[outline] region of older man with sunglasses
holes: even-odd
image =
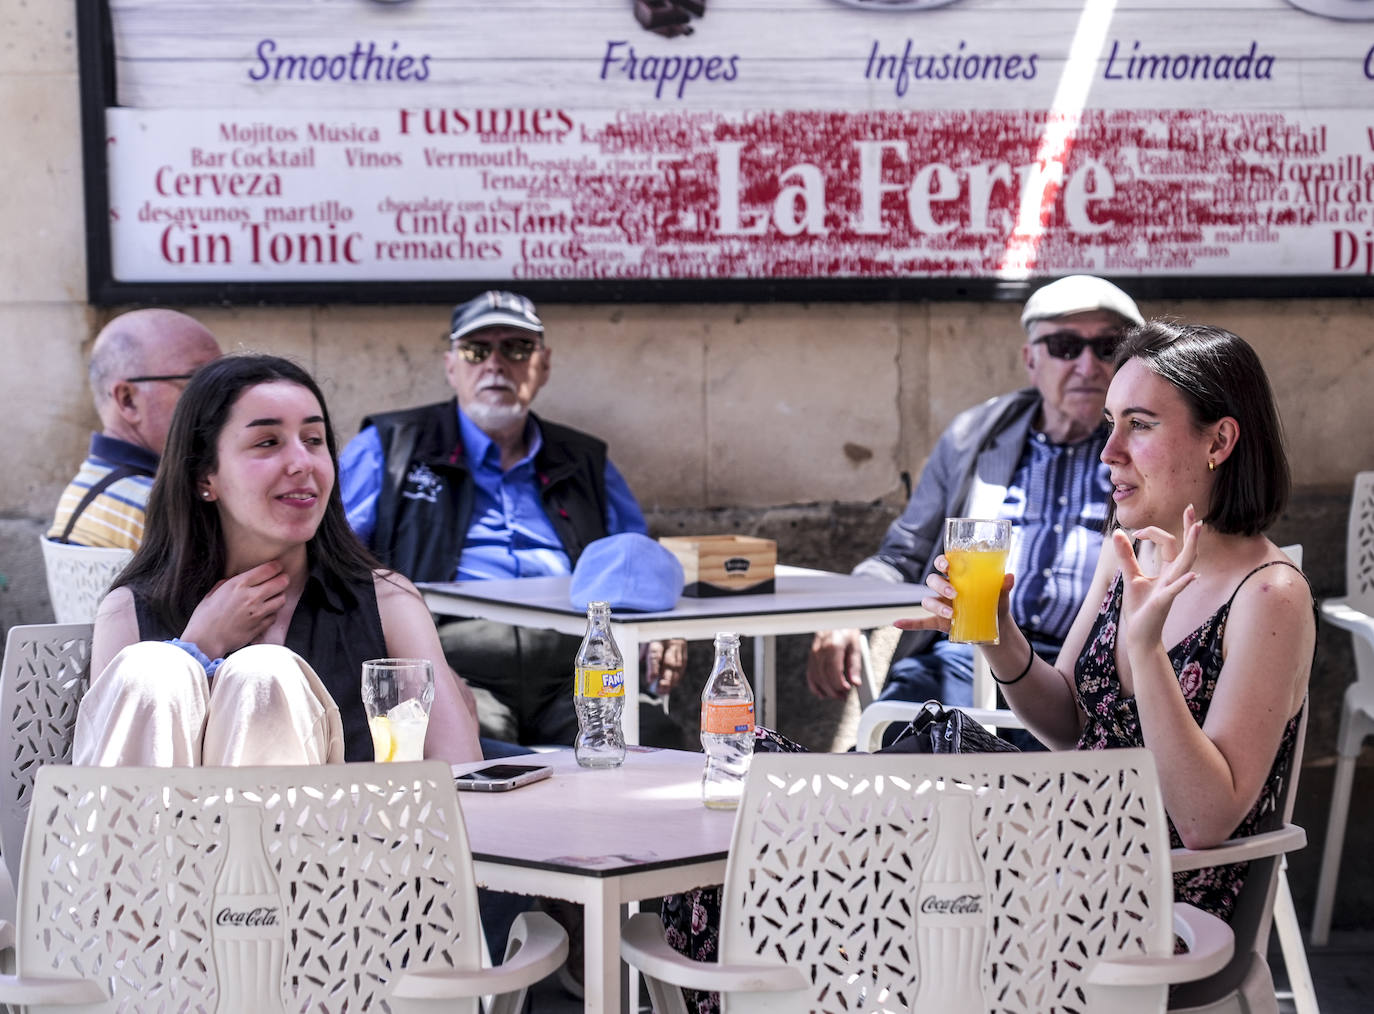
[[[611,534],[646,531],[645,519],[628,485],[612,463],[602,440],[532,414],[530,405],[549,377],[552,351],[544,341],[544,326],[528,298],[507,291],[489,291],[453,309],[444,370],[457,398],[417,408],[370,416],[340,457],[341,491],[352,527],[387,564],[417,582],[567,575],[588,543]],[[475,620],[441,620],[440,635],[450,662],[474,689],[483,737],[526,744],[574,742],[577,726],[571,690],[572,665],[579,642],[575,637]],[[668,660],[677,676],[686,652],[674,645]]]
[[[951,515],[1010,519],[1013,526],[1013,555],[1007,566],[1018,576],[1011,603],[1013,615],[1039,654],[1053,662],[1086,591],[1098,556],[1110,493],[1106,467],[1098,460],[1106,439],[1103,410],[1116,345],[1125,328],[1143,322],[1135,302],[1115,285],[1094,276],[1067,276],[1038,289],[1025,304],[1021,320],[1028,337],[1020,352],[1032,386],[992,399],[957,416],[939,440],[904,513],[890,527],[877,553],[859,564],[854,572],[896,581],[921,582],[933,571],[935,558],[943,551],[943,520]],[[972,647],[954,644],[933,632],[906,632],[897,646],[881,698],[921,702],[933,698],[953,706],[972,704]],[[857,630],[820,632],[814,639],[807,674],[811,691],[824,698],[843,696],[861,680]]]
[[[87,458],[60,497],[52,526],[47,535],[49,539],[92,547],[136,549],[142,542],[145,508],[177,400],[196,368],[222,355],[216,337],[194,318],[168,309],[146,308],[119,315],[99,332],[92,347],[88,377],[102,431],[92,434]]]

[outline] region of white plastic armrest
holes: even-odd
[[[1014,712],[1004,709],[963,708],[962,710],[972,719],[982,725],[1000,728],[1024,728],[1024,724]]]
[[[1240,838],[1234,838],[1208,849],[1194,849],[1180,848],[1171,850],[1171,863],[1173,872],[1185,872],[1213,866],[1229,865],[1268,857],[1302,849],[1307,841],[1305,830],[1300,826],[1289,824],[1276,830]]]
[[[1095,985],[1118,986],[1145,986],[1197,980],[1214,974],[1226,966],[1234,953],[1234,937],[1230,926],[1218,918],[1186,903],[1175,903],[1173,917],[1174,931],[1188,947],[1187,953],[1155,956],[1121,957],[1097,961],[1088,972],[1087,983]]]
[[[18,1007],[29,1005],[68,1005],[105,1003],[110,999],[110,994],[97,982],[87,979],[48,977],[25,975],[0,975],[0,1003]]]
[[[867,705],[863,710],[860,720],[860,732],[856,746],[858,750],[871,753],[881,748],[882,733],[888,725],[899,722],[906,723],[911,721],[919,711],[920,705],[905,701],[883,701],[879,700]]]
[[[395,981],[391,996],[398,999],[438,1000],[507,993],[530,986],[551,974],[565,961],[569,949],[566,931],[548,915],[541,912],[527,912],[517,916],[511,932],[512,940],[518,933],[523,935],[523,942],[515,951],[508,948],[506,959],[499,967],[471,970],[429,969],[403,973]]]
[[[667,944],[659,917],[650,913],[641,913],[632,917],[622,928],[621,953],[625,961],[648,976],[673,985],[702,990],[722,992],[778,992],[805,989],[812,984],[802,968],[777,964],[744,965],[694,961],[674,950]]]
[[[1323,616],[1333,625],[1348,631],[1353,635],[1358,636],[1374,645],[1374,617],[1348,606],[1344,599],[1327,599],[1322,602],[1320,607]]]

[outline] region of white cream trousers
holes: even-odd
[[[78,765],[193,766],[287,765],[343,762],[343,737],[338,707],[310,665],[293,651],[279,645],[250,645],[235,652],[219,666],[211,686],[202,666],[187,652],[169,643],[148,641],[127,646],[92,681],[80,705],[74,734],[73,763]]]

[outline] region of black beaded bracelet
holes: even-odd
[[[1007,680],[1002,680],[989,668],[989,672],[995,682],[1000,685],[1005,686],[1015,684],[1025,677],[1029,672],[1036,657],[1035,652],[1028,639],[1028,646],[1030,646],[1030,652],[1028,660],[1024,668],[1018,675],[1011,679]]]

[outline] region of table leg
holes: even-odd
[[[639,664],[640,642],[638,629],[634,624],[612,624],[612,633],[622,654],[624,663],[624,709],[622,715],[622,727],[627,744],[638,744],[640,740],[639,719],[639,692],[641,677]]]
[[[624,1010],[621,983],[619,946],[620,934],[620,905],[609,889],[609,879],[599,882],[599,890],[594,890],[584,904],[584,1008],[587,1014],[605,1014]]]
[[[638,970],[622,960],[621,965],[624,991],[622,1005],[622,1014],[638,1014],[640,1007],[640,976]],[[620,924],[622,928],[632,916],[638,913],[640,906],[638,901],[631,901],[620,906]]]
[[[776,648],[776,635],[763,635],[754,637],[754,668],[755,676],[754,687],[756,691],[757,703],[756,714],[759,723],[773,730],[777,731]]]

